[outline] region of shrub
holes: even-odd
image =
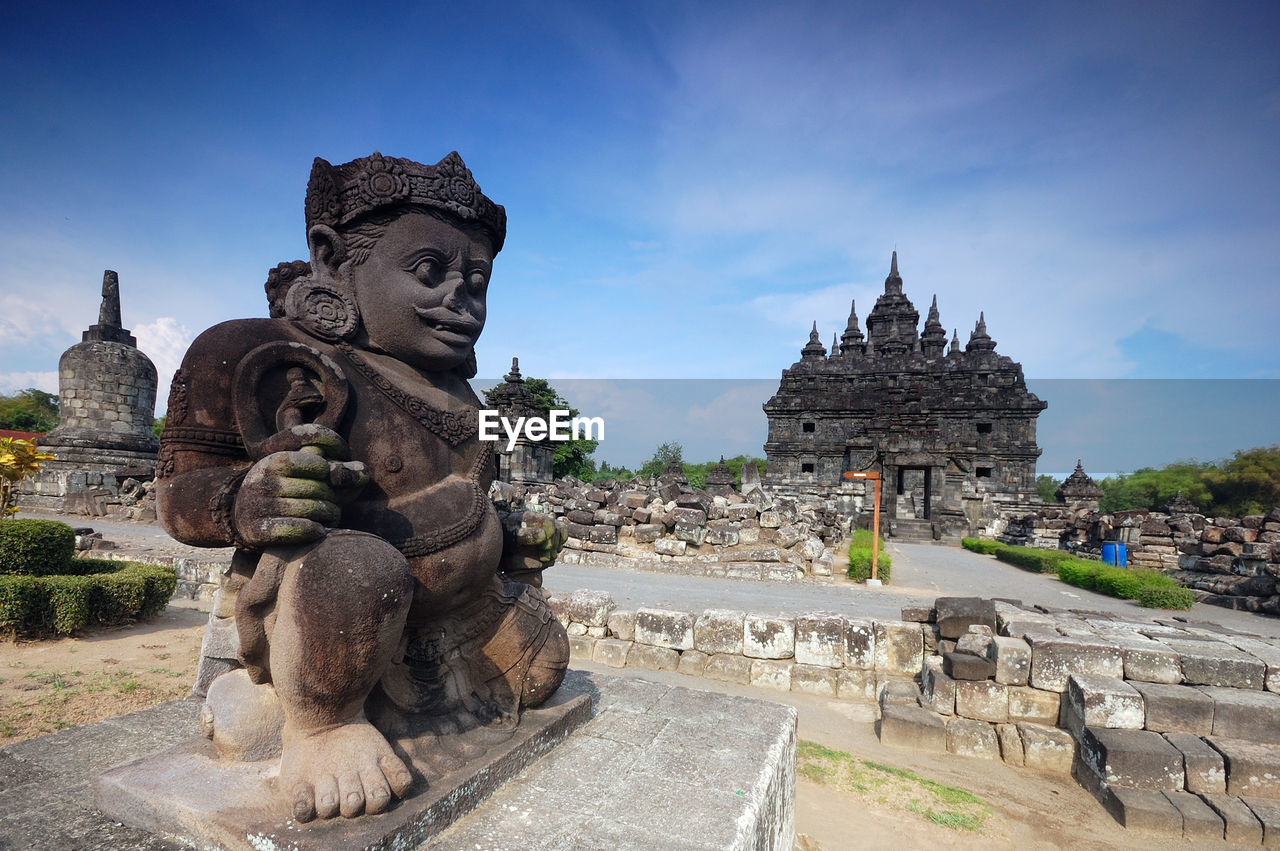
[[[0,575],[0,632],[27,637],[67,634],[91,625],[112,625],[152,616],[163,610],[176,587],[176,575],[171,568],[143,563],[85,559],[74,559],[71,566],[76,572],[50,576]]]
[[[872,535],[870,530],[854,530],[849,553],[849,566],[846,574],[852,580],[863,582],[871,577],[872,545]],[[877,578],[886,583],[890,582],[891,568],[891,559],[885,550],[883,539],[880,539],[877,563]]]
[[[1104,567],[1094,577],[1094,587],[1098,592],[1122,599],[1134,599],[1143,584],[1142,578],[1137,571],[1133,571],[1112,567]]]
[[[1195,595],[1191,589],[1178,586],[1172,587],[1149,585],[1139,589],[1137,594],[1136,601],[1139,605],[1149,608],[1172,609],[1186,610],[1191,608],[1195,601]]]
[[[17,574],[39,576],[65,573],[72,560],[75,544],[75,534],[71,527],[58,521],[35,519],[10,519],[0,522],[0,574]]]
[[[1067,559],[1071,559],[1070,554],[1063,551],[1003,545],[994,552],[997,559],[1019,567],[1041,573],[1057,574],[1060,563]]]
[[[971,538],[964,538],[961,543],[963,547],[971,551],[983,554],[993,555],[1006,545],[994,540]]]
[[[1058,563],[1058,576],[1063,582],[1089,590],[1094,590],[1094,580],[1101,564],[1078,559],[1069,559]]]

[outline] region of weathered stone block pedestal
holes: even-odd
[[[202,847],[237,849],[330,849],[411,848],[420,845],[478,805],[511,778],[565,739],[591,717],[591,698],[583,692],[562,688],[546,705],[525,711],[512,737],[478,759],[424,788],[416,787],[408,797],[384,813],[352,819],[338,818],[301,823],[287,817],[288,804],[277,788],[278,759],[258,762],[232,762],[218,759],[211,742],[200,737],[104,772],[95,785],[95,803],[106,816],[157,834]]]
[[[532,851],[568,848],[791,849],[794,839],[796,716],[794,709],[777,704],[599,674],[571,671],[562,690],[562,707],[584,693],[594,704],[594,716],[552,748],[528,747],[515,777],[499,766],[478,771],[469,782],[473,789],[490,784],[484,795],[472,796],[469,816],[459,793],[419,796],[369,823],[429,821],[419,839],[405,831],[398,842],[373,836],[349,843],[344,832],[360,822],[333,822],[334,834],[327,847],[474,848]],[[129,851],[225,846],[262,848],[307,847],[302,829],[287,830],[254,844],[247,834],[233,842],[189,838],[180,846],[173,836],[141,831],[128,822],[145,797],[164,791],[186,808],[201,800],[209,810],[220,793],[217,781],[176,779],[173,766],[133,780],[132,791],[123,790],[122,769],[105,770],[144,757],[154,767],[157,753],[189,736],[196,724],[197,702],[183,701],[0,748],[0,847],[54,849],[98,847]]]

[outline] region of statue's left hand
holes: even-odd
[[[341,506],[352,501],[370,478],[361,462],[341,460],[350,457],[346,441],[333,430],[307,423],[284,430],[263,443],[268,453],[251,467],[240,486],[233,509],[233,520],[238,539],[253,547],[306,543],[323,537],[326,527],[338,526]]]
[[[503,516],[504,540],[502,567],[503,572],[513,574],[544,569],[552,565],[566,538],[565,532],[557,526],[552,516],[532,511],[515,511]]]

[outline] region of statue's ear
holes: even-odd
[[[315,224],[308,232],[311,265],[314,275],[319,279],[336,279],[338,269],[346,259],[347,254],[344,240],[333,228],[323,224]]]

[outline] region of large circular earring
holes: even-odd
[[[353,337],[360,326],[359,312],[353,297],[333,287],[305,278],[300,278],[291,285],[285,300],[285,317],[303,326],[310,334],[330,342],[336,342]]]

